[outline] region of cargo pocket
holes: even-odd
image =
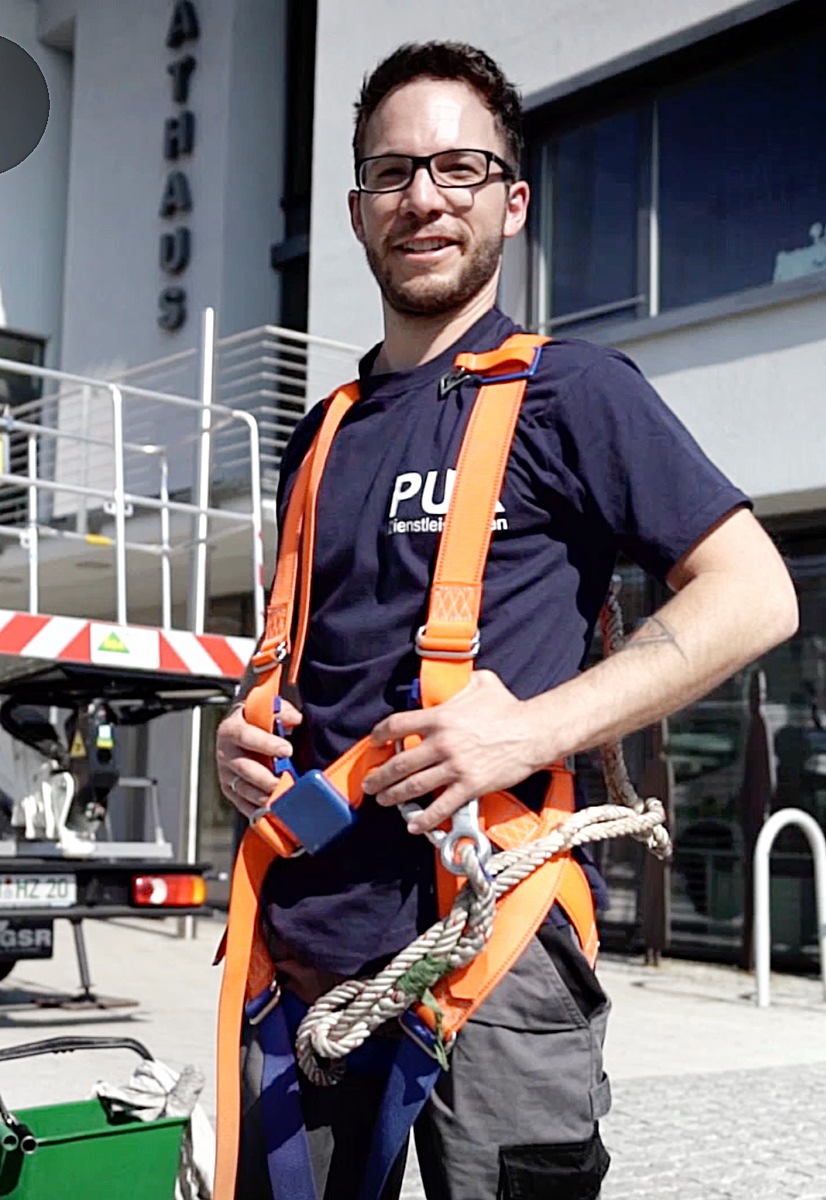
[[[500,1165],[497,1200],[566,1200],[598,1200],[601,1184],[610,1164],[610,1158],[595,1127],[593,1136],[586,1141],[573,1143],[502,1146],[498,1157]]]

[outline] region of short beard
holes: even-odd
[[[480,245],[474,254],[461,267],[458,277],[450,280],[422,276],[399,285],[393,279],[389,267],[366,245],[365,250],[368,263],[387,304],[399,314],[427,317],[447,314],[459,310],[479,292],[494,276],[501,261],[504,239],[500,233]]]

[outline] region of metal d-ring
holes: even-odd
[[[466,874],[456,860],[455,853],[459,843],[463,841],[469,841],[473,843],[480,864],[484,865],[491,856],[492,850],[491,843],[479,826],[479,798],[473,798],[452,814],[450,831],[435,829],[426,832],[426,837],[439,851],[442,864],[449,873],[459,876]],[[397,806],[406,824],[425,811],[416,801],[400,802]],[[395,745],[395,752],[400,753],[404,748],[402,740],[396,740]]]
[[[491,856],[491,843],[479,826],[479,800],[475,798],[470,800],[452,815],[450,831],[443,833],[439,850],[442,863],[446,870],[455,875],[465,875],[462,865],[456,861],[456,850],[461,842],[470,841],[473,845],[480,865],[484,865]]]
[[[485,865],[492,853],[491,843],[479,825],[479,799],[471,799],[452,815],[450,832],[438,829],[427,831],[426,837],[438,849],[442,863],[446,870],[452,874],[462,877],[465,873],[461,865],[456,860],[456,850],[461,842],[469,841],[473,844],[480,864]],[[398,804],[399,811],[407,823],[425,810],[416,801],[409,801]]]

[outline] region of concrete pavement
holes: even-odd
[[[655,969],[622,960],[603,959],[599,973],[615,1005],[605,1055],[614,1093],[614,1108],[603,1124],[603,1137],[614,1159],[602,1200],[787,1200],[826,1200],[826,1009],[819,980],[784,976],[773,977],[773,1008],[759,1011],[753,1005],[754,980],[733,969],[667,961]],[[77,1012],[34,1007],[32,1000],[77,989],[77,971],[69,926],[58,922],[54,960],[20,965],[0,986],[0,1047],[60,1034],[119,1034],[143,1040],[156,1056],[176,1068],[192,1062],[208,1076],[202,1103],[214,1117],[213,1032],[220,973],[209,965],[221,930],[218,921],[201,921],[195,941],[178,940],[174,922],[133,922],[85,923],[92,977],[98,992],[138,1000],[136,1008]],[[0,1065],[0,1092],[11,1108],[84,1097],[97,1077],[119,1082],[129,1075],[133,1059],[123,1052],[109,1052],[34,1059]],[[411,1162],[404,1200],[419,1200],[424,1195]]]

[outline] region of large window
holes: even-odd
[[[674,951],[745,962],[751,938],[748,868],[758,832],[769,813],[794,806],[812,815],[826,833],[826,528],[821,514],[780,522],[773,530],[792,574],[800,603],[800,627],[794,637],[736,674],[709,695],[663,722],[659,744],[650,729],[626,740],[629,773],[643,794],[659,794],[666,804],[675,851],[664,896],[651,891],[651,862],[639,845],[628,838],[605,842],[595,852],[609,887],[611,908],[601,916],[603,939],[610,946],[640,948],[645,942],[643,927],[662,905],[665,938]],[[814,964],[818,955],[816,909],[811,851],[805,838],[794,826],[781,831],[773,849],[771,899],[773,952],[789,965]],[[633,565],[624,567],[622,597],[627,629],[662,602],[665,595]],[[593,802],[605,796],[592,756],[580,756],[577,765]]]
[[[596,110],[584,96],[578,112],[568,104],[562,118],[551,111],[531,125],[536,181],[539,192],[539,218],[535,229],[540,261],[536,292],[536,324],[556,328],[650,316],[757,287],[768,287],[821,272],[826,286],[826,154],[823,149],[826,107],[826,29],[818,28],[777,44],[749,49],[748,56],[705,65],[680,81],[660,79],[656,86],[629,87]]]

